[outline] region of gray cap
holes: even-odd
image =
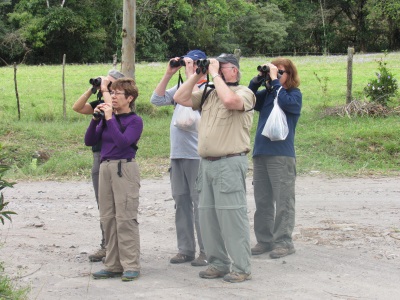
[[[117,79],[125,77],[125,75],[118,71],[114,69],[111,69],[108,73],[108,75],[114,78],[115,79]]]
[[[239,69],[239,64],[238,60],[234,54],[226,54],[224,53],[222,54],[215,59],[221,63],[230,63],[234,65]]]

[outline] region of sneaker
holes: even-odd
[[[200,270],[199,275],[201,278],[212,279],[222,277],[223,277],[230,272],[226,271],[221,271],[215,268],[210,266],[205,271],[201,271]]]
[[[178,254],[173,257],[170,259],[170,263],[177,264],[183,263],[186,262],[193,261],[194,259],[194,257],[178,253]]]
[[[270,257],[274,259],[279,258],[295,253],[295,248],[293,247],[289,248],[283,247],[277,247],[270,253]]]
[[[267,252],[271,251],[272,249],[273,248],[271,243],[258,243],[254,246],[256,247],[251,248],[251,251],[252,255],[259,255],[264,253]]]
[[[223,278],[223,280],[227,282],[234,283],[242,282],[246,280],[250,280],[252,278],[251,274],[234,272],[230,272],[232,273],[226,274]]]
[[[96,279],[103,279],[119,277],[122,275],[122,272],[113,272],[105,270],[103,270],[93,273],[92,274],[93,278]]]
[[[208,264],[207,259],[205,253],[201,252],[200,252],[199,256],[194,260],[191,263],[192,266],[207,266]]]
[[[102,248],[100,249],[96,252],[93,254],[89,255],[89,257],[88,257],[91,262],[97,262],[102,261],[102,258],[106,256],[106,249]]]
[[[124,281],[132,281],[138,278],[140,274],[140,272],[136,271],[124,271],[121,278],[123,282]]]

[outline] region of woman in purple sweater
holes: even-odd
[[[121,78],[111,84],[111,93],[112,105],[106,103],[100,104],[95,108],[93,117],[85,135],[85,145],[90,146],[95,145],[98,141],[102,140],[100,173],[99,178],[99,200],[100,220],[105,232],[106,242],[106,257],[104,263],[105,269],[92,274],[95,279],[118,277],[122,276],[122,281],[130,281],[139,277],[140,271],[140,240],[137,216],[139,201],[140,175],[138,166],[135,160],[138,142],[143,129],[143,122],[141,118],[131,111],[135,100],[138,96],[138,89],[134,80],[129,78]]]

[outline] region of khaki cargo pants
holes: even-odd
[[[129,161],[125,159],[119,160],[107,160],[102,162],[100,166],[99,185],[99,198],[100,220],[105,233],[106,245],[105,269],[112,272],[133,271],[140,271],[140,264],[139,260],[140,254],[140,240],[137,216],[139,201],[140,178],[138,165],[135,160]]]

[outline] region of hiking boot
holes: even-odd
[[[264,253],[267,252],[271,251],[272,249],[273,248],[271,243],[258,243],[254,246],[256,247],[251,248],[251,251],[252,255],[259,255]]]
[[[124,271],[121,278],[122,280],[122,281],[126,282],[128,281],[132,281],[138,278],[140,274],[140,272],[136,271]]]
[[[173,257],[170,259],[170,263],[177,264],[183,263],[191,261],[195,260],[194,259],[194,257],[178,253]]]
[[[242,282],[246,280],[250,280],[252,278],[251,274],[241,273],[236,272],[232,272],[224,276],[223,280],[227,282],[234,283]]]
[[[194,260],[191,263],[192,266],[207,266],[208,264],[207,259],[205,253],[201,252],[200,252],[199,256]]]
[[[221,271],[215,268],[210,266],[205,271],[201,271],[200,270],[199,275],[201,278],[212,279],[222,277],[223,277],[230,272],[226,271]]]
[[[295,248],[293,247],[289,248],[283,247],[277,247],[270,253],[270,257],[274,259],[279,258],[295,253]]]
[[[103,279],[119,277],[122,275],[122,272],[113,272],[105,270],[103,270],[93,273],[92,274],[93,278],[96,279]]]
[[[102,261],[102,258],[106,256],[106,249],[102,248],[101,247],[98,251],[93,254],[89,255],[89,261],[93,262],[97,262]]]

